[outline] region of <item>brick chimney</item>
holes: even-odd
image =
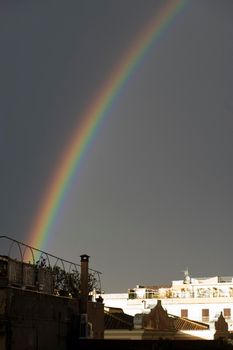
[[[84,254],[80,256],[81,258],[81,305],[80,310],[81,308],[81,314],[87,314],[88,292],[89,294],[88,287],[88,270],[89,260],[89,256],[85,254]]]

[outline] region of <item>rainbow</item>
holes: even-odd
[[[188,0],[168,0],[166,3],[155,17],[148,25],[126,53],[121,61],[117,66],[105,83],[94,101],[93,100],[82,117],[82,123],[78,125],[68,146],[65,150],[60,163],[56,169],[54,176],[45,194],[28,238],[28,244],[40,249],[44,248],[49,237],[50,233],[69,187],[71,186],[72,180],[76,175],[86,151],[94,137],[98,128],[107,116],[111,106],[124,86],[150,49],[157,44],[162,34],[183,10],[188,2]]]

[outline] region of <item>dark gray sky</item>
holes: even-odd
[[[103,288],[107,291],[123,291],[138,284],[168,283],[173,279],[181,278],[183,269],[188,267],[192,276],[232,275],[233,217],[233,164],[232,160],[233,136],[233,0],[191,0],[186,10],[163,35],[159,45],[153,49],[136,72],[105,121],[83,162],[79,175],[66,199],[59,217],[51,233],[47,251],[79,263],[79,254],[86,253],[90,254],[92,267],[103,272]],[[33,1],[0,0],[0,164],[0,233],[27,242],[29,232],[60,158],[83,112],[132,43],[147,24],[159,11],[162,0],[49,0]]]

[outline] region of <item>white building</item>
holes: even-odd
[[[229,331],[233,330],[233,321],[232,317],[233,307],[233,277],[218,277],[218,276],[206,278],[190,278],[186,270],[185,275],[183,280],[173,281],[171,287],[163,288],[137,286],[137,288],[129,289],[127,293],[101,294],[106,306],[122,308],[125,313],[134,316],[141,313],[149,313],[152,308],[157,304],[157,299],[161,300],[163,308],[170,314],[209,324],[210,328],[214,328],[214,324],[221,312],[228,323],[228,327]]]

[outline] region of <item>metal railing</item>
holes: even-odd
[[[80,276],[80,264],[59,257],[34,247],[5,235],[0,235],[0,247],[4,250],[2,255],[6,256],[13,260],[18,261],[25,265],[26,264],[29,266],[35,266],[35,268],[40,270],[45,269],[52,271],[53,277],[57,278],[59,274],[63,274],[66,280],[73,275]],[[97,292],[101,292],[101,280],[100,278],[101,272],[90,268],[88,270],[90,278],[95,286],[94,286]],[[24,261],[27,259],[25,257],[29,250],[31,256],[32,262]],[[14,255],[17,250],[19,256]],[[35,257],[38,256],[38,259]]]

